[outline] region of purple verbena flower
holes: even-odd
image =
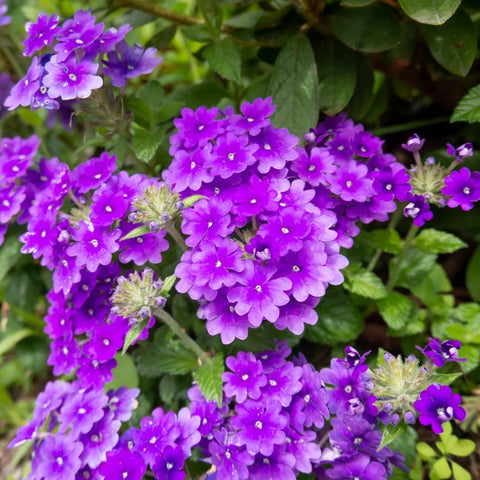
[[[423,348],[417,346],[416,348],[420,350],[423,354],[430,358],[437,367],[442,367],[447,362],[453,362],[466,361],[466,358],[459,358],[458,351],[461,346],[461,342],[457,340],[449,340],[441,341],[436,338],[430,338],[429,343]]]
[[[453,208],[460,206],[462,210],[467,211],[471,210],[474,203],[480,200],[480,172],[471,172],[468,168],[464,167],[457,171],[453,171],[444,179],[445,185],[441,191],[444,196],[451,196],[447,201],[448,207]]]
[[[46,46],[50,45],[61,28],[58,27],[59,19],[58,15],[53,14],[49,17],[44,13],[39,13],[36,23],[31,22],[27,22],[25,26],[27,36],[23,43],[24,43],[25,47],[23,54],[26,56],[31,56],[32,54]]]
[[[423,146],[425,142],[425,139],[420,138],[416,133],[409,138],[405,144],[402,144],[402,148],[407,151],[414,153],[419,151]]]
[[[458,161],[463,162],[463,159],[466,158],[471,157],[473,154],[473,148],[472,143],[468,142],[456,148],[452,145],[449,143],[447,143],[447,153],[450,155],[455,157]]]

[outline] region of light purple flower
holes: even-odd
[[[25,25],[27,36],[23,43],[24,43],[25,47],[23,54],[26,56],[31,56],[32,54],[46,46],[50,45],[61,28],[57,26],[59,22],[59,16],[54,14],[49,17],[44,13],[39,13],[36,23],[32,22],[27,22]]]

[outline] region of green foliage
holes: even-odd
[[[456,107],[453,113],[451,118],[451,122],[457,122],[462,121],[471,123],[480,122],[480,85],[477,85],[469,90],[467,94],[462,98]]]
[[[383,229],[373,230],[365,233],[366,239],[372,246],[376,248],[392,254],[397,254],[401,252],[403,244],[403,242],[399,234],[396,230],[389,228]]]
[[[212,69],[224,78],[234,81],[238,83],[241,81],[241,60],[239,48],[230,38],[223,38],[220,42],[207,47],[203,52],[203,56],[208,62]]]
[[[474,253],[469,262],[466,272],[466,285],[470,295],[475,301],[480,301],[480,247],[477,247]]]
[[[444,232],[429,228],[430,229],[422,229],[415,239],[414,244],[416,247],[424,252],[437,254],[444,253],[452,253],[467,246],[466,243],[454,235],[446,232]]]
[[[218,354],[210,360],[212,361],[204,364],[194,371],[193,376],[200,390],[206,399],[210,401],[215,401],[220,406],[223,400],[223,389],[222,374],[224,370],[224,360],[222,355]]]
[[[406,326],[410,319],[414,318],[415,314],[414,312],[418,310],[418,306],[406,296],[400,293],[391,291],[387,293],[387,295],[376,302],[380,313],[388,326],[395,330],[400,330]]]
[[[420,23],[435,25],[440,25],[447,21],[455,12],[461,3],[461,0],[399,0],[400,5],[406,14],[413,19]]]
[[[378,448],[381,449],[389,444],[393,441],[402,437],[406,434],[407,430],[407,426],[404,422],[400,422],[396,425],[389,424],[384,427],[382,434],[382,440]]]
[[[272,97],[273,103],[277,106],[271,121],[278,127],[286,127],[290,132],[299,136],[317,123],[319,108],[317,69],[314,59],[313,50],[307,37],[303,35],[297,35],[292,37],[280,52],[276,60],[268,92]]]
[[[372,299],[381,299],[387,295],[387,291],[382,281],[378,276],[357,264],[350,264],[343,272],[345,276],[344,288],[355,294]]]

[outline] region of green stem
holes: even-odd
[[[187,251],[188,249],[184,239],[173,224],[170,224],[165,227],[166,230],[182,249],[183,251]]]
[[[400,268],[404,260],[407,249],[410,247],[419,229],[420,228],[412,223],[405,239],[402,251],[398,255],[395,269],[389,279],[386,285],[387,290],[392,290],[396,283],[398,279],[400,272]]]
[[[15,72],[19,78],[22,78],[25,74],[25,72],[17,61],[15,57],[11,52],[7,45],[5,47],[5,42],[0,40],[0,51],[2,55],[8,62],[12,67]]]
[[[187,348],[188,348],[197,355],[200,364],[208,364],[212,362],[209,356],[201,348],[185,331],[177,322],[172,316],[168,314],[165,310],[157,308],[153,310],[154,315],[162,319],[165,324],[180,338]]]
[[[376,136],[381,136],[389,134],[394,133],[410,130],[414,130],[423,127],[438,124],[445,123],[449,123],[451,117],[447,116],[437,117],[438,118],[408,122],[401,124],[389,126],[384,127],[372,130],[372,133]]]
[[[169,20],[180,25],[193,25],[204,24],[203,20],[172,11],[166,9],[158,5],[153,4],[153,2],[144,0],[113,0],[114,3],[124,7],[129,7],[146,12],[155,16]]]

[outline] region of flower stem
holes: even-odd
[[[387,290],[392,290],[396,283],[398,279],[403,261],[404,261],[406,252],[411,245],[419,229],[420,228],[412,223],[405,239],[402,251],[398,254],[395,268],[386,285]]]
[[[438,118],[408,122],[401,124],[393,125],[380,128],[372,130],[372,133],[376,136],[383,136],[388,134],[406,131],[410,130],[414,130],[422,127],[444,123],[449,123],[450,119],[448,116],[436,117]]]
[[[182,249],[183,251],[187,251],[188,249],[184,239],[173,224],[170,224],[165,227],[165,229],[170,235],[177,243]]]
[[[153,314],[158,317],[180,338],[187,348],[188,348],[197,355],[200,364],[207,364],[211,363],[211,360],[207,353],[201,349],[201,348],[185,331],[170,314],[164,310],[157,308],[153,310]]]

